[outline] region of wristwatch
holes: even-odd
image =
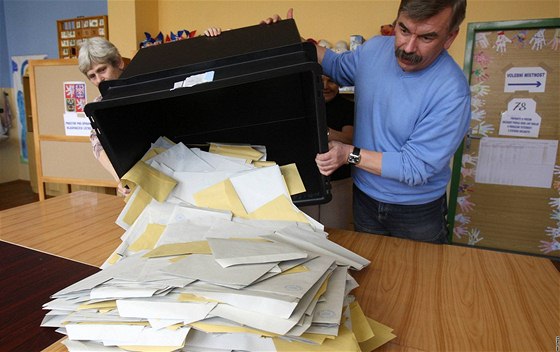
[[[348,156],[347,162],[350,164],[356,165],[360,163],[361,159],[360,150],[360,148],[356,147],[355,146],[353,150]]]

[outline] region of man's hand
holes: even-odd
[[[260,24],[268,24],[275,23],[283,19],[277,14],[272,15],[274,16],[265,19],[260,22]],[[289,8],[287,12],[286,18],[288,19],[292,19],[293,17],[293,8]]]
[[[347,163],[348,156],[353,150],[354,146],[335,141],[331,141],[329,144],[329,151],[325,153],[321,154],[317,154],[315,160],[321,174],[328,176],[341,166]]]

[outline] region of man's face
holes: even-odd
[[[449,30],[449,23],[451,16],[451,8],[447,8],[436,15],[426,20],[420,21],[415,21],[409,18],[406,13],[400,13],[396,21],[395,36],[395,53],[399,66],[405,71],[409,72],[422,70],[430,65],[444,49],[448,49],[458,34],[458,30],[451,32]]]
[[[323,93],[325,101],[325,102],[329,102],[335,98],[339,91],[339,88],[337,84],[328,77],[324,75],[322,76],[323,86]]]
[[[111,80],[118,79],[121,73],[124,66],[122,60],[120,65],[114,66],[109,63],[94,64],[91,69],[87,71],[86,76],[90,80],[97,88],[101,82],[107,80]]]

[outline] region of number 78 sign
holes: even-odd
[[[499,134],[507,136],[530,137],[538,138],[541,124],[541,117],[536,112],[536,102],[532,99],[520,98],[518,99],[512,99],[508,104],[508,109],[506,112],[502,113],[500,125]]]

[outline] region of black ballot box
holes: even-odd
[[[306,193],[292,196],[295,205],[308,205],[328,202],[331,198],[328,178],[320,174],[314,161],[316,154],[328,151],[327,130],[321,68],[317,62],[316,51],[312,43],[302,42],[294,20],[285,20],[271,25],[257,25],[223,32],[219,37],[197,37],[140,49],[118,80],[102,82],[100,90],[104,99],[86,105],[85,111],[98,135],[100,141],[117,173],[121,177],[138,162],[158,137],[164,136],[177,143],[181,142],[187,146],[205,148],[210,142],[263,145],[267,148],[267,159],[282,165],[295,163],[306,188]],[[208,78],[204,83],[195,84],[200,77]]]

